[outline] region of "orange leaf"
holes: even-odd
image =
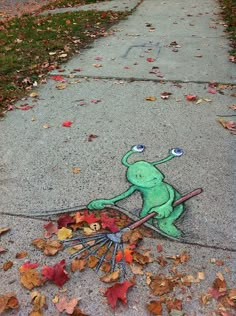
[[[124,258],[125,262],[130,263],[132,263],[133,259],[132,255],[133,251],[128,248],[125,248],[124,251]],[[123,256],[123,254],[121,250],[119,250],[116,255],[116,262],[120,262],[122,260]]]
[[[46,238],[50,238],[53,234],[57,234],[58,228],[51,220],[50,222],[49,222],[45,224],[44,225],[45,230],[46,230],[44,234],[45,239]]]
[[[2,314],[2,312],[7,311],[9,309],[17,309],[19,307],[19,303],[16,297],[16,294],[14,293],[7,293],[4,295],[0,295],[0,314]]]
[[[168,277],[160,276],[162,275],[157,275],[157,276],[152,278],[151,280],[150,287],[151,288],[154,295],[162,295],[168,293],[172,291],[175,285],[175,282]]]
[[[125,281],[121,283],[117,283],[107,289],[104,295],[107,297],[107,300],[110,306],[112,306],[114,309],[116,306],[119,298],[123,304],[126,304],[127,302],[127,290],[134,285],[133,283],[128,281]]]
[[[236,132],[236,123],[233,121],[226,121],[220,118],[220,119],[217,120],[224,128],[229,130],[233,132]]]
[[[58,251],[62,249],[62,245],[59,241],[55,240],[46,240],[39,238],[36,239],[32,241],[32,243],[35,246],[39,249],[43,251],[46,256],[51,256],[55,255]]]
[[[168,310],[168,312],[172,312],[170,311],[175,310],[182,311],[182,300],[175,298],[173,299],[171,299],[166,301],[166,305]]]
[[[25,287],[30,290],[37,286],[41,286],[43,284],[43,280],[42,280],[40,275],[39,272],[33,269],[27,269],[25,272],[21,273],[21,277],[20,280],[24,287]]]
[[[80,271],[84,270],[87,262],[86,259],[82,259],[76,258],[72,260],[71,265],[71,271],[74,272],[78,270]]]
[[[111,283],[118,280],[120,272],[118,269],[117,271],[115,271],[103,276],[103,277],[100,278],[101,281],[105,283]]]
[[[151,301],[148,305],[147,303],[147,308],[149,312],[153,313],[155,315],[160,315],[158,316],[162,315],[162,308],[161,301]]]

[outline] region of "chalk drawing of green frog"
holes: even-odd
[[[157,224],[160,230],[171,236],[176,237],[181,236],[181,231],[176,227],[174,223],[184,211],[184,205],[180,204],[174,207],[172,206],[173,202],[181,197],[180,193],[169,184],[163,181],[165,177],[161,171],[154,166],[168,161],[175,157],[179,157],[183,155],[183,151],[178,148],[171,149],[167,157],[161,160],[151,163],[143,160],[135,162],[131,164],[126,160],[134,153],[142,153],[145,149],[144,145],[136,145],[122,157],[122,164],[126,166],[127,168],[126,176],[128,181],[132,184],[128,190],[113,198],[109,199],[100,199],[91,201],[87,206],[90,210],[98,209],[102,209],[105,207],[130,196],[135,191],[140,191],[143,201],[142,211],[141,209],[139,216],[141,218],[152,212],[156,212],[156,215],[153,220],[153,225]]]

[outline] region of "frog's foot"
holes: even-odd
[[[181,230],[177,229],[177,227],[167,219],[161,219],[157,221],[158,223],[159,228],[164,232],[169,235],[174,237],[178,237],[181,236]]]

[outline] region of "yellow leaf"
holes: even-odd
[[[46,303],[46,299],[45,295],[42,294],[36,291],[33,291],[31,294],[32,301],[33,307],[33,311],[39,311],[44,307]]]
[[[72,237],[72,230],[65,227],[62,227],[62,228],[58,230],[57,235],[59,240],[64,240]]]
[[[25,272],[21,273],[21,277],[20,280],[21,282],[24,286],[25,287],[30,290],[35,287],[37,286],[41,286],[43,283],[43,281],[40,276],[39,272],[33,269],[27,269]]]
[[[67,85],[66,83],[60,83],[56,85],[56,88],[60,90],[64,89],[68,86]]]
[[[154,96],[149,96],[145,98],[145,100],[150,101],[156,101],[156,97]]]
[[[37,98],[39,94],[36,92],[34,91],[30,93],[30,97],[35,98],[36,96]]]

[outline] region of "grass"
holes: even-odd
[[[27,91],[31,89],[34,81],[40,82],[50,70],[57,68],[59,64],[63,63],[97,37],[104,36],[106,30],[112,25],[127,15],[127,13],[88,11],[80,11],[82,12],[65,13],[47,16],[38,16],[26,15],[19,18],[14,18],[6,22],[0,23],[0,111],[2,112],[10,105],[21,97],[27,94]]]
[[[107,0],[56,0],[54,1],[53,1],[49,4],[42,7],[43,10],[50,9],[60,8],[71,7],[82,5],[95,3],[100,2],[109,1]],[[112,0],[108,0],[110,1]]]
[[[231,61],[236,62],[236,0],[219,0],[223,11],[222,13],[225,21],[226,21],[227,25],[227,31],[229,35],[229,37],[231,41],[231,45],[232,49],[230,52],[231,57],[232,57]]]

